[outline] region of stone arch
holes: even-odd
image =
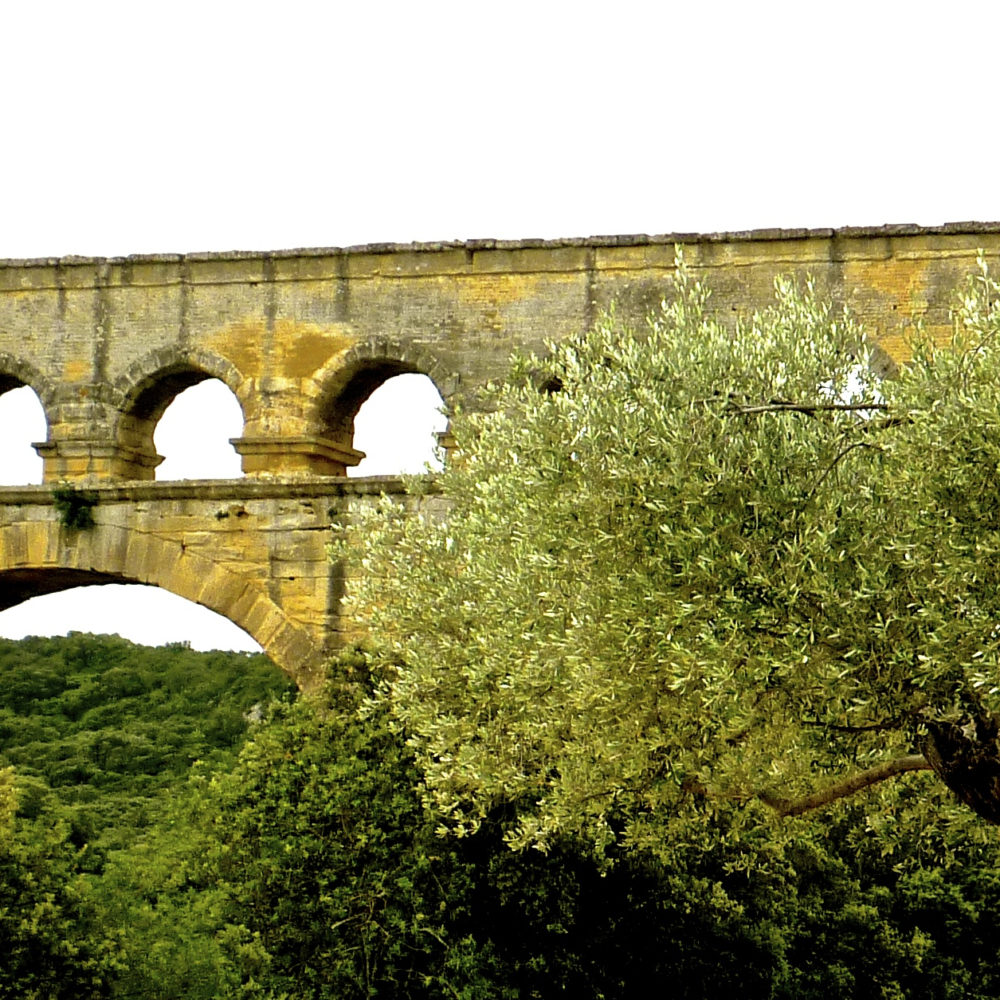
[[[201,349],[169,347],[155,351],[134,363],[114,383],[111,393],[119,414],[115,436],[119,457],[116,474],[124,478],[139,479],[153,479],[155,466],[162,460],[154,448],[153,435],[157,424],[164,411],[180,392],[207,379],[219,379],[233,392],[246,418],[250,395],[247,381],[233,363],[218,355]]]
[[[30,390],[34,393],[35,405],[39,405],[45,428],[36,432],[36,414],[32,413],[27,423],[23,423],[12,433],[6,412],[0,433],[3,437],[4,456],[3,482],[7,484],[40,482],[44,480],[44,456],[48,450],[53,420],[57,418],[56,389],[33,365],[5,352],[0,352],[0,398],[15,390]],[[23,413],[24,400],[14,403],[15,412]],[[30,455],[33,448],[37,456]]]
[[[207,378],[216,378],[225,383],[236,396],[245,411],[247,407],[249,388],[241,372],[232,362],[212,352],[197,348],[166,347],[150,353],[132,364],[113,384],[112,394],[116,404],[124,413],[141,405],[145,408],[160,406],[160,413],[177,392]],[[166,402],[161,402],[162,396],[168,396]]]
[[[44,376],[31,364],[6,352],[0,351],[0,394],[21,386],[27,386],[34,390],[46,412],[47,422],[55,401],[57,386]]]
[[[308,631],[293,621],[270,599],[260,584],[189,550],[180,542],[161,539],[149,533],[132,531],[119,525],[102,523],[74,534],[70,542],[66,529],[55,520],[21,522],[0,527],[0,611],[32,597],[84,584],[135,583],[154,585],[201,605],[229,619],[253,637],[273,661],[304,690],[315,690],[322,681],[324,655]]]
[[[426,375],[433,383],[447,406],[458,391],[459,377],[450,371],[426,348],[387,339],[373,339],[357,345],[328,364],[314,377],[319,389],[313,407],[312,420],[320,435],[336,442],[349,445],[353,439],[354,419],[363,404],[377,388],[390,378],[403,374],[414,373]]]

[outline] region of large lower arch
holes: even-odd
[[[30,598],[84,584],[135,583],[154,585],[223,615],[250,634],[277,666],[304,691],[315,690],[323,680],[324,655],[307,630],[289,618],[267,594],[259,581],[236,573],[200,555],[187,551],[182,543],[112,524],[98,524],[85,531],[69,531],[57,521],[33,520],[0,526],[0,611]]]

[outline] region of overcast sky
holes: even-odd
[[[493,237],[545,237],[1000,220],[995,70],[1000,7],[992,3],[806,2],[592,3],[506,0],[500,3],[270,3],[174,0],[171,4],[54,2],[5,4],[0,38],[3,93],[0,258],[244,249],[254,250]],[[206,631],[177,612],[135,610],[106,588],[90,588],[90,604],[74,596],[82,621],[49,604],[29,623],[26,606],[0,614],[0,634],[85,627],[156,641],[187,638],[197,645],[231,645],[233,633]],[[0,440],[27,419],[0,413]],[[169,621],[184,634],[153,632],[153,624]]]

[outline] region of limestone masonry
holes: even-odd
[[[0,609],[31,596],[86,582],[140,582],[159,585],[221,612],[251,633],[280,666],[308,688],[338,635],[342,570],[327,563],[329,525],[382,490],[399,493],[397,480],[345,480],[345,469],[362,458],[353,446],[353,417],[373,390],[392,375],[418,371],[431,376],[446,402],[475,405],[475,387],[502,377],[514,348],[534,349],[587,328],[609,303],[639,323],[670,286],[676,246],[712,290],[712,309],[729,317],[767,305],[776,275],[812,276],[820,291],[847,305],[879,339],[887,368],[905,357],[905,331],[919,320],[936,337],[948,334],[950,299],[983,254],[996,266],[1000,251],[1000,224],[966,223],[945,226],[618,237],[547,241],[493,241],[290,251],[0,261],[0,393],[24,383],[36,390],[48,417],[48,440],[39,443],[46,485],[0,488]],[[235,481],[154,482],[156,422],[178,391],[206,378],[220,378],[234,391],[246,420],[237,447],[246,477]],[[63,481],[87,488],[95,499],[93,529],[63,528],[51,487]]]

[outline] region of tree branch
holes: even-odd
[[[924,755],[916,754],[898,758],[879,764],[860,773],[833,783],[825,789],[797,799],[785,799],[767,792],[758,794],[759,799],[783,817],[794,816],[819,808],[900,774],[912,771],[933,770]]]
[[[833,732],[854,734],[872,732],[882,732],[890,730],[898,730],[902,723],[897,719],[891,719],[887,721],[862,725],[854,725],[830,723],[813,720],[803,720],[802,725]]]
[[[889,408],[888,404],[874,401],[865,401],[858,403],[842,403],[804,404],[775,400],[764,404],[746,405],[735,403],[731,403],[727,409],[731,413],[738,415],[748,415],[771,412],[793,412],[811,415],[822,412],[887,411]]]
[[[854,449],[861,448],[865,448],[879,451],[883,450],[877,446],[863,441],[851,443],[842,449],[835,457],[815,483],[809,493],[806,499],[808,502],[816,493],[822,484],[841,460]]]

